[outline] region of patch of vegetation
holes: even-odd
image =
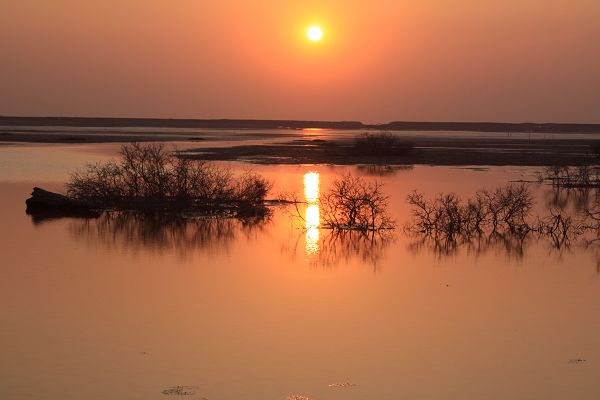
[[[554,187],[575,188],[587,188],[600,187],[600,172],[598,168],[587,165],[584,165],[575,167],[563,166],[547,166],[539,179],[549,181]]]
[[[600,240],[600,196],[594,202],[573,215],[558,207],[552,208],[547,216],[531,215],[534,204],[530,189],[524,184],[509,184],[494,191],[478,190],[474,196],[464,201],[454,194],[441,194],[429,200],[421,193],[415,192],[408,196],[407,201],[412,207],[413,220],[404,226],[408,232],[414,234],[418,241],[411,247],[416,250],[425,245],[439,255],[451,254],[463,246],[478,253],[497,246],[503,247],[508,253],[522,256],[524,243],[530,238],[547,238],[553,248],[560,251],[566,249],[576,242],[585,246],[595,246]]]
[[[530,190],[524,184],[516,185],[511,184],[497,189],[492,192],[485,190],[478,190],[474,197],[464,202],[454,193],[442,194],[431,200],[426,199],[424,195],[415,191],[407,197],[407,201],[412,207],[413,222],[406,227],[411,231],[445,237],[451,239],[456,236],[463,236],[467,237],[477,235],[486,231],[495,232],[526,232],[534,229],[528,222],[528,218],[534,203]]]
[[[409,153],[413,150],[414,146],[412,142],[406,141],[395,135],[390,132],[378,132],[376,133],[366,132],[355,138],[350,149],[351,154],[357,156],[392,156],[405,155]]]
[[[133,143],[122,145],[118,160],[99,164],[88,165],[86,170],[74,173],[67,185],[68,196],[75,199],[97,201],[112,207],[136,209],[183,209],[190,208],[209,212],[217,210],[234,209],[238,212],[252,211],[263,207],[265,198],[271,187],[271,183],[256,173],[249,171],[237,176],[227,168],[187,158],[178,157],[176,153],[167,150],[163,144],[152,143],[148,144]]]
[[[329,189],[322,197],[319,202],[325,228],[366,231],[376,231],[395,228],[395,224],[388,214],[388,196],[383,193],[383,184],[377,181],[368,181],[360,177],[346,174],[334,181]]]

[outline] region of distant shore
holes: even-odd
[[[593,165],[600,164],[600,158],[597,153],[600,141],[581,139],[539,139],[531,141],[520,139],[505,138],[493,139],[429,137],[425,138],[406,138],[413,147],[411,151],[401,155],[371,156],[352,155],[347,149],[352,145],[350,140],[298,140],[266,145],[243,145],[235,146],[191,149],[183,153],[190,158],[203,160],[236,161],[245,161],[260,164],[320,164],[353,165],[365,164],[380,165],[430,165],[453,166],[512,166]]]
[[[203,160],[238,161],[266,164],[327,164],[350,165],[363,164],[386,165],[502,165],[531,166],[600,164],[600,125],[554,124],[450,123],[394,123],[383,125],[365,125],[359,122],[275,121],[257,120],[179,120],[92,118],[42,118],[0,117],[0,144],[33,143],[80,144],[142,142],[176,142],[186,157]],[[391,130],[404,143],[410,144],[411,151],[401,155],[357,156],[348,151],[354,138],[369,130]],[[396,129],[383,129],[389,125]]]
[[[600,133],[600,124],[552,123],[514,123],[492,122],[421,122],[397,121],[380,124],[366,124],[359,121],[320,121],[286,120],[230,119],[165,119],[143,118],[103,118],[81,117],[34,117],[0,116],[0,126],[8,127],[12,126],[53,127],[59,126],[78,127],[106,127],[173,128],[218,129],[326,129],[365,130],[370,129],[396,131],[457,131],[492,132],[573,133]]]

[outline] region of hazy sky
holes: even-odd
[[[108,0],[0,0],[0,115],[40,115],[358,120],[377,123],[392,120],[470,121],[543,121],[600,123],[600,0],[436,0],[356,1]],[[320,43],[309,43],[304,32],[312,24],[319,24],[326,34]]]

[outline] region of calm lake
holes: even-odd
[[[92,219],[36,220],[25,214],[25,201],[34,185],[59,191],[72,170],[113,157],[119,146],[112,144],[78,145],[18,145],[0,145],[0,398],[5,399],[269,399],[327,400],[348,399],[597,399],[600,389],[600,249],[575,243],[558,251],[546,240],[531,238],[522,243],[499,240],[445,250],[404,232],[402,227],[411,217],[405,197],[415,189],[431,196],[450,190],[466,198],[480,188],[493,189],[510,181],[534,180],[538,169],[521,167],[465,168],[419,166],[396,168],[312,166],[271,166],[229,163],[233,169],[253,168],[274,182],[272,194],[293,193],[308,203],[299,207],[300,219],[292,208],[277,206],[268,221],[150,219],[115,213]],[[398,230],[383,237],[366,237],[353,233],[338,235],[320,228],[319,196],[327,190],[333,179],[347,171],[384,182]],[[557,201],[551,187],[531,183],[540,214]]]

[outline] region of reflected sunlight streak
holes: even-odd
[[[319,174],[314,172],[309,172],[304,175],[304,194],[306,202],[310,204],[317,204],[319,197]]]
[[[304,175],[304,193],[305,199],[308,204],[305,213],[306,243],[305,251],[307,255],[311,254],[315,254],[319,252],[319,235],[320,213],[318,202],[319,198],[319,174],[314,172],[309,172]]]

